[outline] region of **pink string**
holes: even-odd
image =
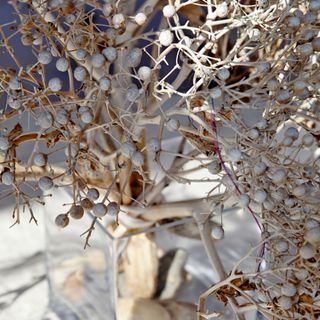
[[[242,193],[236,182],[233,177],[232,173],[229,170],[225,163],[221,154],[218,139],[218,137],[216,125],[214,117],[212,117],[210,122],[211,126],[212,129],[215,135],[214,144],[214,151],[218,156],[220,164],[222,168],[232,182],[238,194],[241,195]],[[248,204],[247,208],[252,216],[260,231],[260,232],[263,230],[261,225],[256,216],[256,215],[249,205]],[[261,258],[263,257],[265,249],[265,244],[263,244],[260,249],[259,256]],[[261,263],[262,262],[259,262],[257,270],[259,271]]]

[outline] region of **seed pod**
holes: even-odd
[[[309,218],[309,220],[308,218],[305,224],[305,228],[308,230],[318,227],[319,227],[319,224],[317,220]]]
[[[289,197],[290,198],[286,198],[284,201],[285,206],[289,208],[292,208],[296,203],[294,199]]]
[[[41,113],[38,118],[38,122],[39,126],[43,129],[47,129],[52,127],[53,123],[53,117],[51,113],[48,111],[46,110],[42,112]]]
[[[86,198],[85,198],[81,200],[80,204],[83,209],[87,211],[91,210],[92,209],[94,205],[92,201],[90,199]]]
[[[280,90],[276,96],[276,99],[278,103],[282,103],[285,104],[289,102],[290,102],[290,101],[292,97],[292,96],[289,90],[285,89],[281,90]]]
[[[72,218],[77,219],[81,219],[83,217],[84,213],[84,208],[79,205],[74,205],[70,208],[69,213],[69,214]]]
[[[61,214],[57,216],[55,220],[55,224],[59,227],[63,228],[67,226],[69,223],[69,218],[67,214]]]

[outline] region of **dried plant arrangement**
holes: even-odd
[[[10,0],[17,20],[0,26],[1,46],[12,59],[12,67],[0,66],[1,91],[0,138],[0,200],[15,199],[12,224],[19,224],[21,215],[30,214],[30,222],[38,223],[34,203],[44,204],[57,187],[71,190],[73,202],[66,205],[66,213],[56,213],[56,225],[65,229],[75,219],[81,219],[88,211],[94,215],[90,226],[83,225],[85,247],[89,245],[96,223],[106,216],[114,218],[108,230],[118,236],[189,217],[196,221],[203,246],[220,280],[200,295],[194,317],[200,320],[224,317],[222,312],[208,309],[206,302],[210,296],[231,307],[237,319],[246,319],[246,312],[256,310],[266,319],[318,319],[320,315],[320,251],[319,128],[320,0],[149,0],[141,1],[117,0]],[[225,269],[215,245],[224,235],[224,223],[213,223],[212,218],[222,216],[224,207],[239,207],[253,219],[261,232],[261,242],[230,270]],[[162,193],[171,183],[192,184],[212,183],[212,189],[200,198],[191,198],[174,202],[166,200]],[[142,236],[127,254],[133,257],[149,253],[151,275],[158,264],[153,241]],[[24,65],[21,53],[14,50],[12,42],[17,37],[34,58],[33,63]],[[163,313],[162,319],[172,319],[156,301],[145,300],[140,304]],[[139,297],[151,297],[156,285],[148,283]],[[130,267],[123,260],[122,265],[129,280],[136,286]],[[175,150],[166,148],[165,141],[168,137],[177,140]],[[179,309],[177,305],[167,302],[166,309]],[[242,267],[244,261],[251,261],[251,270]],[[190,173],[199,173],[198,178],[190,177]]]

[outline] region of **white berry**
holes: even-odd
[[[12,78],[9,82],[9,88],[12,90],[20,90],[22,88],[22,84],[19,78],[15,76],[15,77]]]
[[[70,208],[69,212],[70,216],[75,219],[81,219],[83,217],[84,213],[84,209],[79,205],[74,205]]]
[[[179,120],[175,119],[169,119],[167,122],[167,127],[168,131],[173,132],[177,131],[180,127],[180,123]]]
[[[284,240],[280,240],[276,243],[276,247],[277,251],[283,253],[283,252],[287,252],[289,247],[288,244],[288,242]]]
[[[104,65],[105,61],[105,59],[104,55],[103,55],[99,53],[97,54],[93,54],[95,55],[91,56],[91,60],[92,66],[96,68],[100,68]]]
[[[52,59],[52,54],[48,51],[43,51],[38,54],[38,60],[40,64],[42,64],[46,65],[51,63],[53,58]]]
[[[93,210],[94,215],[97,217],[102,217],[106,215],[107,213],[107,206],[103,203],[98,203],[94,205],[92,210]]]
[[[47,176],[44,176],[39,179],[38,184],[39,188],[43,191],[47,191],[53,188],[53,182],[51,178]]]
[[[299,251],[300,255],[303,259],[308,259],[313,258],[316,252],[314,248],[310,243],[306,243],[301,247]]]
[[[146,66],[143,66],[139,68],[138,73],[139,78],[144,81],[149,81],[151,76],[151,70],[150,68]]]
[[[57,216],[55,220],[55,224],[59,227],[63,228],[67,226],[69,223],[69,219],[67,214],[61,214]]]
[[[142,165],[144,162],[144,157],[142,153],[138,151],[135,151],[133,154],[131,159],[134,165],[138,167],[142,166]]]
[[[56,62],[56,66],[57,70],[61,72],[65,72],[67,71],[69,67],[69,63],[67,59],[63,57],[59,58]]]
[[[162,46],[168,46],[172,44],[174,37],[173,33],[169,30],[163,30],[162,32],[161,30],[159,37],[159,41]]]
[[[55,119],[57,123],[61,124],[62,125],[66,125],[68,122],[68,115],[67,111],[63,108],[62,108],[57,111]]]
[[[102,53],[109,62],[114,62],[117,58],[117,50],[115,48],[111,47],[106,47],[108,48],[103,49]]]
[[[14,180],[14,176],[11,171],[7,171],[3,172],[1,176],[2,182],[3,184],[8,186],[13,184]]]
[[[87,196],[89,199],[94,201],[98,199],[100,195],[98,190],[95,188],[90,188],[89,190],[88,188]]]
[[[123,155],[124,155],[128,158],[130,158],[136,150],[136,149],[135,145],[131,142],[127,141],[128,142],[124,142],[121,146],[121,150]]]
[[[213,239],[217,240],[221,240],[224,236],[224,230],[222,226],[214,226],[211,231],[211,235]]]
[[[292,306],[292,302],[290,298],[286,296],[283,296],[279,298],[278,303],[279,301],[279,306],[284,310],[289,310]]]
[[[221,91],[220,87],[215,87],[211,89],[210,89],[209,93],[211,97],[211,98],[215,99],[219,99],[222,95],[222,89]]]
[[[239,197],[238,202],[240,206],[240,207],[244,208],[248,206],[250,201],[250,199],[248,195],[246,194],[241,194]]]
[[[164,16],[164,17],[169,18],[173,17],[175,15],[176,11],[175,7],[172,5],[167,5],[165,6],[164,6],[162,11]]]
[[[84,81],[87,75],[87,72],[85,68],[81,66],[79,66],[74,69],[74,76],[77,81]]]
[[[228,159],[232,162],[238,162],[241,158],[241,151],[239,149],[235,148],[231,148],[228,152],[227,157],[228,155]]]
[[[1,151],[5,151],[9,149],[10,148],[10,144],[8,139],[5,137],[0,137],[0,149]]]
[[[53,123],[53,117],[51,113],[48,111],[46,110],[42,112],[41,113],[38,118],[38,122],[39,126],[43,129],[47,129],[51,127],[52,127]]]
[[[110,202],[107,206],[107,211],[108,215],[112,216],[113,217],[117,216],[118,212],[119,214],[120,208],[120,207],[118,203],[114,202]]]
[[[45,166],[46,164],[46,156],[42,153],[38,153],[36,154],[35,155],[33,161],[34,165],[41,167]]]
[[[48,86],[51,91],[56,92],[60,91],[62,88],[63,83],[61,79],[57,77],[53,77],[55,78],[50,79],[48,83]]]
[[[146,145],[147,149],[149,152],[153,152],[153,153],[157,152],[161,149],[161,145],[159,140],[156,138],[151,138],[147,143]]]
[[[100,89],[104,91],[108,91],[111,87],[111,83],[109,79],[105,77],[104,77],[100,79],[99,82]]]
[[[281,289],[281,293],[285,296],[289,297],[293,297],[297,292],[296,286],[294,284],[290,283],[284,283],[286,284],[282,285]]]
[[[253,199],[258,203],[263,203],[267,198],[267,194],[265,190],[261,189],[256,191],[255,192],[253,195]]]
[[[146,20],[147,22],[147,16],[142,12],[140,12],[136,14],[134,18],[135,22],[139,25],[141,25],[145,24]]]

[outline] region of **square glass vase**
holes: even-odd
[[[58,228],[54,222],[54,216],[47,214],[46,223],[46,261],[49,289],[50,310],[60,319],[67,320],[116,320],[170,319],[170,313],[176,312],[184,314],[184,320],[191,320],[196,319],[196,306],[199,295],[211,285],[215,276],[202,245],[196,224],[192,218],[186,218],[179,220],[137,231],[132,231],[117,238],[98,220],[90,240],[90,247],[84,249],[85,237],[79,237],[91,222],[94,217],[88,214],[80,220],[74,220],[64,229]]]

